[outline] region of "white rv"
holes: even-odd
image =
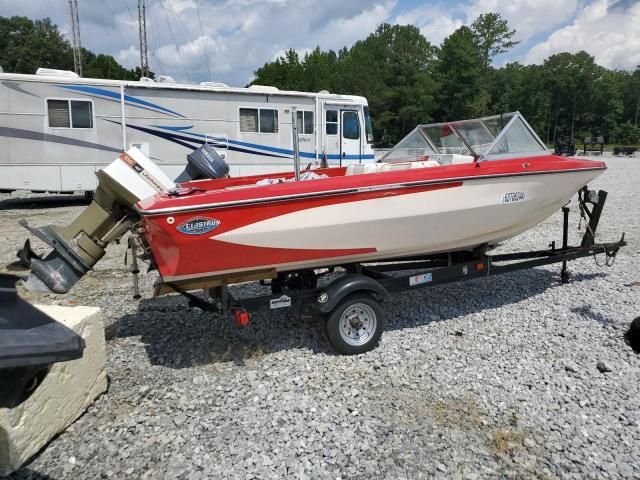
[[[363,97],[331,94],[327,92],[314,93],[282,91],[274,87],[258,86],[235,88],[213,83],[194,85],[159,83],[146,79],[139,81],[121,81],[80,78],[71,72],[39,70],[37,75],[0,74],[0,191],[25,190],[55,192],[90,191],[96,188],[95,171],[109,164],[117,153],[136,146],[149,156],[171,177],[177,176],[186,164],[186,155],[206,142],[212,144],[231,166],[231,176],[262,173],[293,169],[291,110],[296,108],[301,164],[316,166],[325,161],[331,166],[373,160],[372,135],[367,102]]]

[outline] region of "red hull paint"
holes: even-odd
[[[186,185],[203,190],[181,197],[160,194],[140,202],[138,208],[142,216],[145,233],[161,275],[165,278],[205,275],[225,271],[242,270],[302,261],[332,258],[376,252],[375,246],[364,244],[360,248],[340,249],[307,249],[269,248],[234,244],[214,239],[219,234],[261,221],[294,212],[323,206],[462,186],[463,181],[489,177],[514,176],[578,170],[606,169],[605,163],[548,155],[514,160],[505,160],[368,174],[344,176],[345,168],[335,168],[316,171],[326,173],[330,178],[307,181],[255,186],[255,182],[264,178],[291,177],[289,173],[193,182]],[[208,233],[189,235],[179,232],[176,227],[198,216],[213,218],[220,222],[216,228]]]
[[[231,207],[195,213],[191,211],[179,213],[142,217],[146,237],[150,245],[160,272],[163,277],[178,277],[253,267],[259,268],[265,266],[317,259],[341,257],[376,252],[375,247],[368,245],[355,249],[290,249],[257,247],[241,245],[215,240],[216,235],[267,219],[294,212],[322,206],[450,188],[460,187],[463,182],[450,182],[445,184],[338,195],[328,197],[299,199],[261,205],[255,204],[238,207]],[[220,221],[219,227],[210,232],[198,235],[187,235],[178,231],[176,227],[197,216],[210,217]],[[173,219],[171,225],[167,221],[169,216]]]

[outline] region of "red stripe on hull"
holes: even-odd
[[[206,261],[201,250],[181,249],[179,255],[178,269],[172,274],[164,273],[164,275],[174,277],[212,273],[225,271],[244,270],[282,264],[318,259],[343,257],[362,254],[375,253],[376,248],[340,249],[297,249],[258,247],[242,245],[209,239],[207,249],[212,252],[223,252],[223,256],[216,258],[214,263]]]
[[[462,182],[452,182],[444,184],[419,186],[385,190],[368,191],[324,197],[313,197],[279,202],[271,204],[260,204],[222,208],[208,211],[204,210],[197,212],[183,212],[171,215],[143,216],[145,233],[160,273],[164,277],[178,277],[188,275],[207,274],[220,271],[239,270],[304,261],[373,253],[377,251],[374,245],[364,245],[360,248],[342,249],[295,249],[248,246],[215,240],[216,235],[264,220],[294,212],[324,206],[458,187],[462,186]],[[175,228],[195,216],[214,218],[220,222],[219,226],[210,232],[197,235],[188,235],[180,232]]]

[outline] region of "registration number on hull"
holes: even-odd
[[[524,201],[526,198],[526,194],[522,190],[518,192],[506,192],[502,195],[501,200],[501,204],[508,204],[520,202]]]

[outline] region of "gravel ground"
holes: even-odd
[[[97,305],[102,308],[106,329],[110,389],[72,426],[12,478],[346,478],[640,478],[640,358],[622,339],[631,320],[640,314],[640,214],[640,159],[610,158],[608,171],[592,186],[610,191],[598,238],[613,241],[624,231],[630,244],[621,251],[613,268],[599,268],[591,258],[571,262],[572,283],[559,285],[559,265],[398,295],[383,307],[389,323],[377,350],[355,357],[338,356],[328,349],[321,324],[280,312],[262,315],[247,328],[238,329],[229,321],[186,308],[184,300],[174,297],[136,302],[130,299],[130,282],[123,263],[124,245],[111,246],[107,257],[67,296],[27,294],[28,299],[45,303]],[[84,206],[81,197],[42,197],[0,195],[0,266],[8,265],[26,234],[16,221],[26,216],[34,225],[70,222]],[[560,214],[504,245],[504,249],[545,248],[551,239],[560,240]],[[575,212],[570,226],[574,245],[579,239]],[[151,278],[144,278],[142,287],[149,293]]]

